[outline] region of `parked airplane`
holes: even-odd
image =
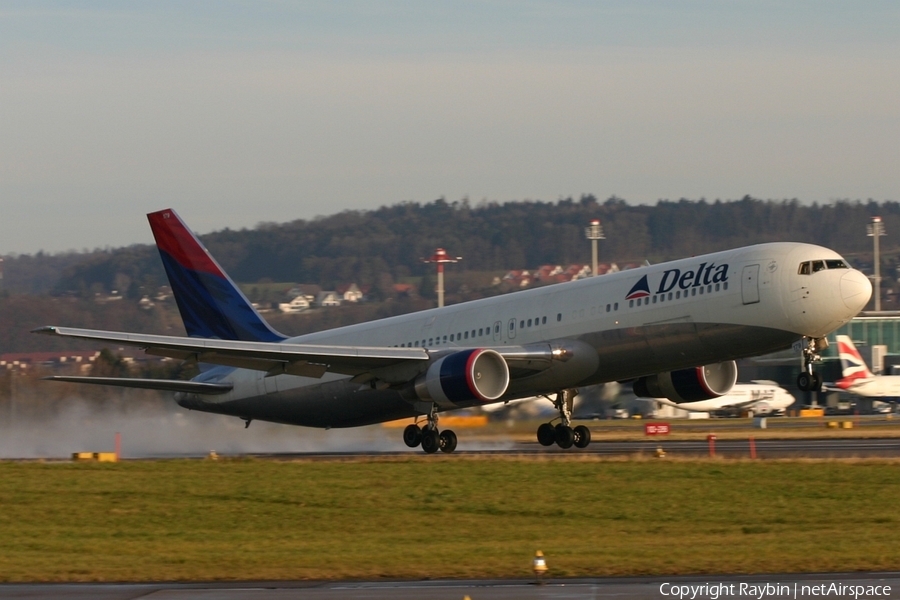
[[[659,403],[691,412],[745,412],[752,416],[783,415],[796,400],[790,393],[775,382],[767,381],[755,381],[751,383],[736,383],[727,394],[714,398],[684,402],[677,402],[662,398],[654,399]],[[621,400],[614,397],[602,402],[602,408],[591,413],[585,412],[585,404],[590,404],[592,408],[597,408],[599,397],[603,392],[603,386],[590,386],[578,389],[578,393],[575,397],[574,410],[585,418],[599,418],[621,413],[627,419],[629,410],[617,407]],[[513,400],[505,404],[496,403],[483,406],[482,411],[490,413],[502,410],[507,407],[518,410],[519,414],[533,417],[545,411],[544,398],[539,396]]]
[[[541,444],[584,447],[590,442],[590,431],[585,426],[571,427],[571,410],[575,387],[613,381],[633,380],[635,390],[647,396],[688,402],[725,395],[738,378],[734,359],[782,350],[801,340],[803,369],[798,381],[812,387],[822,380],[812,368],[828,334],[851,319],[869,300],[872,284],[831,249],[801,243],[771,243],[752,246],[314,333],[288,339],[269,326],[171,208],[147,215],[189,338],[50,326],[34,330],[40,333],[142,347],[148,354],[198,362],[202,372],[191,381],[178,381],[56,376],[55,380],[171,390],[181,407],[239,417],[321,428],[353,427],[405,418],[425,418],[425,427],[407,426],[403,441],[426,452],[453,451],[458,441],[452,430],[438,430],[439,412],[540,394],[554,395],[559,424],[543,423],[537,431]]]
[[[842,379],[836,382],[835,386],[840,389],[860,396],[878,398],[900,398],[900,376],[876,375],[870,371],[849,336],[843,335],[837,335],[839,355],[842,368]]]
[[[685,410],[699,412],[708,412],[732,410],[746,411],[752,416],[759,416],[784,414],[787,408],[795,403],[795,398],[786,390],[775,383],[758,382],[747,384],[735,384],[729,392],[719,397],[688,402],[677,403],[667,399],[658,399],[657,402]]]

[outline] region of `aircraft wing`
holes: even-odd
[[[95,377],[71,376],[47,376],[41,380],[59,381],[75,383],[85,383],[133,388],[152,389],[174,392],[180,392],[209,395],[223,394],[229,392],[234,386],[230,383],[208,383],[188,381],[129,378]]]
[[[36,333],[140,347],[148,354],[191,361],[262,371],[272,375],[284,374],[320,378],[327,372],[353,376],[361,383],[385,375],[395,383],[413,378],[414,374],[402,366],[419,362],[423,367],[430,361],[449,352],[445,349],[430,353],[424,348],[407,348],[298,344],[279,342],[257,342],[156,335],[49,326],[32,330]],[[549,344],[496,348],[510,367],[512,378],[524,376],[549,368],[555,359],[567,360],[570,351],[551,348]],[[223,393],[228,390],[215,391],[196,388],[192,393]],[[395,367],[402,367],[391,376],[386,372]],[[188,391],[157,387],[153,389],[168,389],[172,391]]]
[[[273,342],[254,342],[128,333],[51,326],[34,329],[35,333],[106,342],[143,348],[147,354],[184,360],[264,371],[274,375],[283,373],[318,378],[328,372],[350,375],[356,375],[408,361],[427,361],[431,358],[425,348],[402,348],[297,344]]]

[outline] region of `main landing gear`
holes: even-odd
[[[823,382],[821,374],[813,369],[813,364],[821,361],[820,352],[828,347],[828,343],[826,338],[812,338],[804,337],[801,341],[801,372],[797,378],[797,386],[802,391],[809,391],[820,392]]]
[[[584,448],[588,446],[591,440],[591,432],[584,424],[571,428],[571,416],[576,389],[569,389],[558,392],[555,400],[551,400],[559,412],[560,423],[554,425],[550,422],[540,425],[537,431],[538,442],[543,446],[552,446],[555,442],[560,448],[567,449],[573,447]]]
[[[439,431],[437,426],[438,418],[436,407],[432,406],[431,411],[427,417],[428,421],[421,429],[417,424],[408,425],[403,431],[403,441],[408,447],[413,448],[421,445],[424,452],[431,454],[440,450],[446,453],[451,453],[456,449],[458,440],[456,435],[451,429]]]

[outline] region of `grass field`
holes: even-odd
[[[900,569],[896,506],[900,493],[900,463],[893,461],[833,461],[601,460],[583,457],[523,459],[417,456],[340,462],[283,462],[252,460],[189,460],[133,462],[110,464],[0,462],[0,578],[4,581],[58,581],[391,578],[528,576],[532,556],[538,548],[546,554],[551,576]]]

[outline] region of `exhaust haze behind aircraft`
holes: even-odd
[[[559,417],[538,427],[537,440],[545,446],[584,447],[590,443],[590,429],[571,424],[575,388],[614,381],[631,381],[638,396],[665,398],[677,404],[718,398],[732,390],[738,376],[734,360],[789,348],[800,339],[803,367],[797,381],[801,388],[816,389],[822,380],[813,367],[829,333],[847,322],[865,306],[871,295],[871,282],[830,249],[805,243],[771,243],[746,247],[289,338],[271,328],[171,208],[147,215],[187,332],[185,337],[102,331],[51,326],[35,330],[40,333],[143,348],[148,354],[198,362],[202,373],[190,381],[175,381],[59,376],[48,379],[173,391],[181,407],[257,420],[323,428],[353,427],[406,418],[424,418],[424,427],[412,423],[403,432],[405,444],[430,452],[453,452],[458,442],[454,432],[437,428],[440,412],[539,395],[551,395]]]

